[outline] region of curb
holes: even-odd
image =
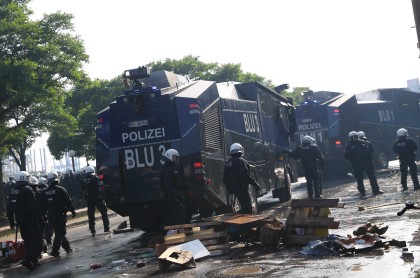
[[[67,223],[66,227],[68,228],[72,228],[77,226],[84,225],[88,223],[87,212],[87,208],[83,208],[75,210],[77,214],[75,218],[72,218],[70,212],[67,213]],[[3,226],[5,227],[0,227],[0,238],[3,237],[11,235],[15,235],[16,230],[12,230],[9,226]],[[110,218],[118,215],[118,214],[112,211],[107,213],[108,217]],[[95,216],[95,221],[101,220],[101,216]]]

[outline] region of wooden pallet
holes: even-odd
[[[329,208],[338,207],[343,207],[343,203],[339,203],[339,199],[295,199],[291,201],[291,208],[286,223],[286,231],[283,239],[283,243],[289,244],[304,245],[313,240],[321,239],[329,234],[328,229],[338,229],[339,225],[339,221],[334,221],[334,218],[328,217],[331,213]]]
[[[219,222],[204,222],[200,223],[195,223],[179,225],[167,226],[164,227],[165,230],[176,230],[176,234],[164,237],[164,243],[167,247],[171,247],[180,244],[199,239],[201,242],[207,249],[210,253],[210,256],[214,256],[228,254],[230,251],[230,246],[228,243],[228,236],[224,226]]]

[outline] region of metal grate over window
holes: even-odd
[[[217,150],[222,150],[221,132],[220,119],[219,104],[215,104],[210,110],[209,112],[204,115],[204,129],[205,143],[205,147]]]

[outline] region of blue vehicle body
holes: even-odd
[[[374,150],[374,162],[376,167],[383,168],[387,167],[388,161],[396,158],[391,146],[396,138],[396,131],[402,127],[406,128],[411,136],[416,137],[420,134],[420,113],[419,108],[420,94],[403,89],[378,89],[354,95],[332,92],[315,92],[307,99],[296,107],[296,118],[298,126],[297,134],[300,139],[305,135],[309,135],[314,138],[321,149],[328,163],[327,171],[344,174],[350,170],[350,166],[343,158],[343,152],[348,140],[348,132],[353,131],[364,131],[368,139],[372,143]]]
[[[232,205],[232,200],[222,182],[224,165],[229,156],[229,148],[232,143],[239,142],[245,147],[244,158],[248,160],[253,175],[262,187],[256,198],[276,188],[275,196],[285,201],[291,197],[286,179],[291,177],[293,172],[274,156],[282,150],[293,148],[293,130],[295,123],[293,106],[288,103],[286,99],[270,89],[258,83],[234,84],[217,84],[211,81],[189,81],[183,77],[166,71],[154,72],[142,81],[146,85],[139,89],[128,90],[107,108],[97,114],[97,165],[102,187],[108,207],[121,215],[130,217],[130,225],[147,230],[159,227],[165,219],[167,211],[159,180],[162,154],[169,148],[177,149],[181,156],[179,167],[181,178],[181,185],[186,197],[186,207],[191,214],[199,210],[202,214],[227,208]],[[263,111],[269,110],[274,115],[269,115]]]

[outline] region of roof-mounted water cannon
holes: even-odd
[[[129,79],[132,80],[140,79],[148,77],[150,77],[150,69],[144,66],[134,69],[126,70],[125,70],[123,74],[123,78]]]
[[[279,85],[275,87],[274,86],[274,90],[278,93],[280,93],[285,90],[290,88],[289,84],[283,84]]]

